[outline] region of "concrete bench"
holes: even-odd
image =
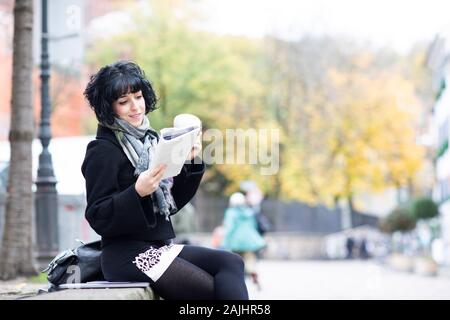
[[[69,284],[60,286],[57,291],[47,292],[42,292],[34,296],[23,299],[25,300],[160,300],[161,298],[157,295],[154,292],[149,285],[149,283],[118,283],[102,281],[102,282],[75,284]]]

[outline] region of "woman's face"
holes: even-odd
[[[137,91],[139,92],[125,94],[118,98],[117,100],[113,102],[112,107],[114,112],[119,118],[124,120],[136,127],[140,126],[142,124],[143,118],[145,115],[145,101],[141,91]]]

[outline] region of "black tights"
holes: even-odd
[[[236,254],[222,250],[211,249],[197,246],[186,245],[165,272],[152,286],[158,294],[165,299],[176,300],[195,299],[210,300],[214,299],[227,300],[248,300],[248,293],[244,276],[244,264],[242,258]]]

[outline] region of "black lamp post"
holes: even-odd
[[[37,259],[40,264],[44,264],[53,258],[58,253],[58,200],[56,188],[56,179],[54,175],[51,155],[48,148],[51,138],[51,129],[50,125],[51,105],[49,90],[50,67],[48,49],[48,31],[47,0],[41,0],[42,7],[41,62],[41,118],[39,134],[43,149],[39,157],[39,165],[37,174],[35,200],[37,249],[38,253]]]

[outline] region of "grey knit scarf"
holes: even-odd
[[[114,133],[123,150],[135,169],[134,173],[136,177],[142,172],[148,169],[158,141],[159,135],[150,125],[148,118],[144,117],[143,123],[138,127],[134,127],[126,121],[116,117],[113,125],[101,124],[111,129]],[[171,192],[171,188],[173,184],[173,178],[162,179],[158,188],[151,194],[154,212],[165,216],[165,220],[169,221],[170,214],[176,212],[177,208]]]

